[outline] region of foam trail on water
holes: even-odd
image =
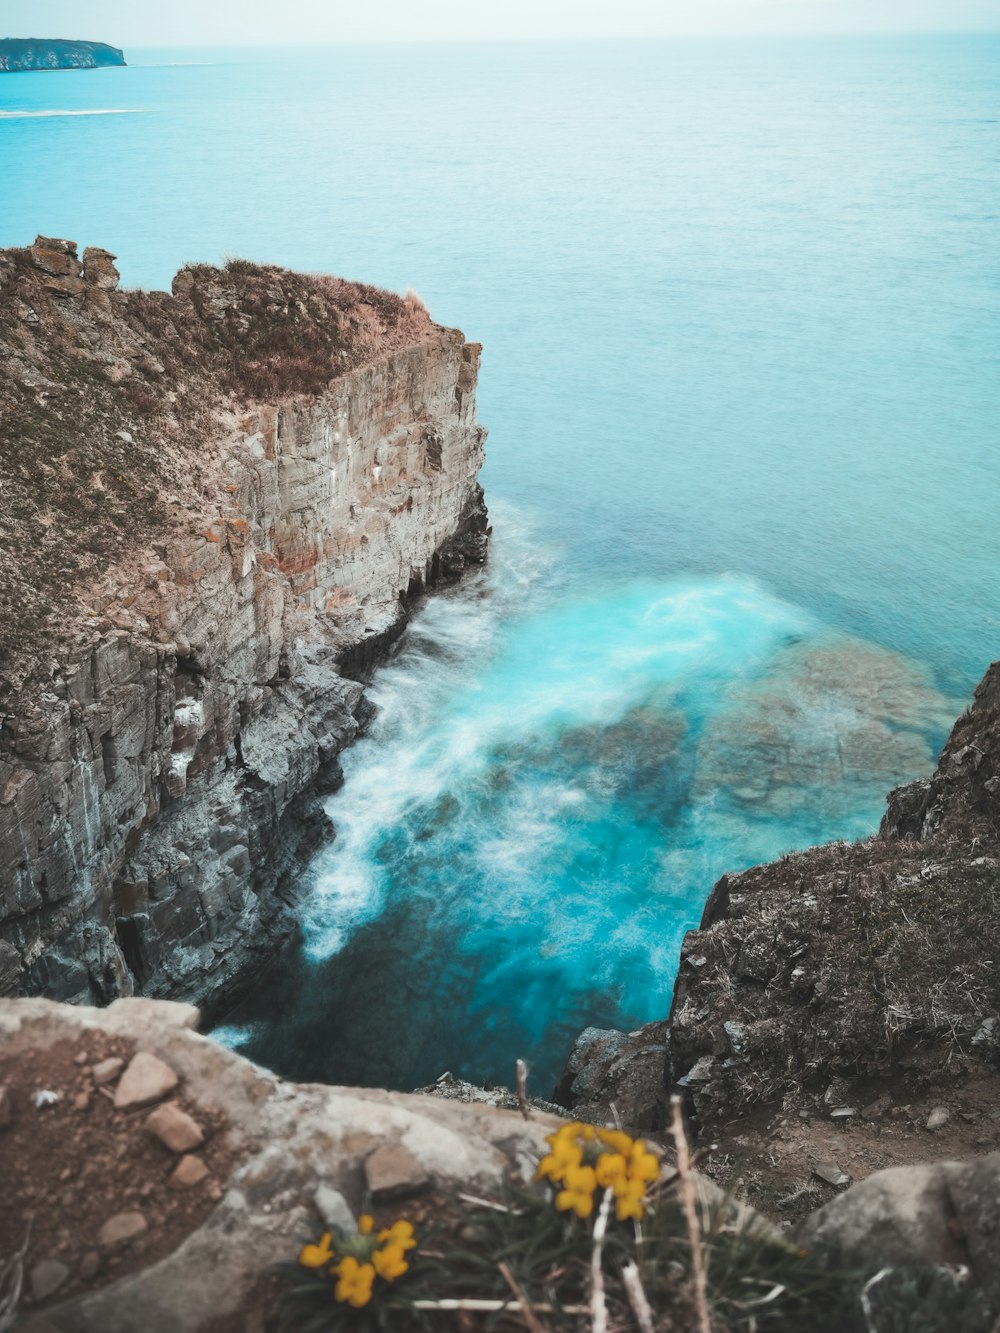
[[[0,110],[0,119],[41,119],[50,118],[126,115],[144,114],[140,109],[126,109],[122,109],[38,110]]]
[[[345,783],[326,806],[338,835],[314,863],[303,919],[304,956],[281,977],[282,991],[234,1020],[253,1024],[248,1053],[295,1075],[411,1088],[448,1068],[471,1077],[508,1079],[515,1057],[533,1058],[541,1084],[553,1080],[574,1034],[589,1024],[630,1027],[666,1013],[682,935],[694,923],[717,875],[819,840],[871,831],[888,787],[930,767],[932,743],[950,708],[904,658],[827,630],[815,617],[775,597],[752,579],[730,576],[628,581],[580,594],[557,587],[551,562],[516,516],[499,513],[489,570],[426,602],[400,655],[377,675],[370,693],[379,710],[370,734],[344,755]]]

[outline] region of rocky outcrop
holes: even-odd
[[[350,284],[235,263],[226,270],[187,268],[175,278],[174,293],[120,293],[111,254],[41,237],[29,251],[0,253],[0,393],[14,430],[2,441],[4,546],[25,553],[0,574],[0,604],[8,633],[0,649],[0,988],[85,1002],[138,993],[219,1002],[293,930],[296,886],[305,858],[330,830],[320,799],[340,781],[337,753],[369,720],[360,679],[389,650],[419,592],[485,558],[487,523],[477,476],[485,433],[474,417],[479,346],[431,323],[420,303]]]
[[[834,1078],[877,1079],[907,1068],[918,1078],[950,1066],[953,1073],[965,1063],[993,1067],[999,1056],[1000,976],[994,963],[1000,943],[1000,918],[996,898],[1000,857],[1000,664],[993,664],[977,689],[973,705],[956,723],[932,778],[892,792],[879,835],[864,842],[816,848],[718,881],[707,903],[700,930],[686,937],[670,1019],[670,1074],[684,1085],[701,1117],[710,1119],[760,1103],[778,1103],[789,1095],[797,1105],[819,1097]]]
[[[422,1242],[433,1235],[432,1295],[462,1254],[476,1253],[476,1295],[501,1258],[513,1264],[509,1232],[484,1231],[481,1218],[510,1210],[510,1188],[531,1182],[558,1118],[500,1109],[452,1081],[444,1098],[284,1082],[197,1033],[198,1010],[171,1002],[127,998],[101,1010],[34,1000],[0,1001],[0,1151],[5,1162],[4,1207],[0,1212],[0,1266],[9,1278],[0,1291],[0,1324],[38,1333],[151,1329],[167,1333],[275,1327],[276,1264],[293,1260],[303,1242],[338,1228],[354,1233],[361,1211],[374,1213],[376,1229],[405,1216]],[[812,1215],[785,1243],[778,1229],[695,1174],[699,1215],[712,1225],[711,1322],[752,1329],[762,1303],[781,1299],[779,1326],[853,1333],[877,1327],[991,1329],[1000,1309],[996,1259],[999,1156],[878,1173]],[[656,1322],[681,1331],[700,1327],[676,1275],[649,1291]],[[677,1216],[666,1253],[683,1274],[683,1225],[673,1192],[677,1174],[667,1155],[658,1216]],[[561,1244],[551,1223],[531,1237],[532,1251]],[[739,1277],[726,1288],[731,1272],[725,1237],[738,1238]],[[481,1305],[461,1316],[469,1329],[493,1324]],[[620,1306],[615,1328],[651,1327]],[[665,1239],[654,1223],[644,1231],[646,1254]],[[457,1311],[432,1313],[430,1326],[453,1327]],[[406,1308],[391,1310],[390,1326],[411,1327]],[[548,1274],[564,1269],[568,1260],[550,1248]],[[757,1289],[762,1295],[737,1323],[731,1317]],[[575,1219],[561,1231],[563,1246],[581,1232]]]
[[[16,72],[40,70],[90,69],[111,66],[124,66],[126,62],[123,51],[103,43],[58,39],[8,39],[0,39],[0,72]]]
[[[699,929],[685,938],[669,1021],[629,1035],[602,1033],[579,1044],[557,1098],[582,1115],[593,1100],[598,1116],[612,1099],[631,1109],[627,1123],[656,1125],[669,1090],[680,1090],[696,1124],[712,1136],[752,1115],[755,1135],[796,1138],[784,1116],[798,1114],[804,1135],[811,1120],[879,1136],[878,1118],[895,1105],[896,1131],[903,1132],[912,1105],[936,1104],[931,1089],[944,1078],[970,1126],[980,1123],[984,1087],[1000,1087],[1000,976],[994,963],[1000,949],[1000,914],[996,897],[1000,871],[1000,664],[992,665],[977,689],[973,704],[952,729],[933,777],[893,791],[878,835],[856,844],[838,843],[813,849],[722,878],[711,891]],[[914,1159],[926,1151],[925,1109],[910,1129]],[[666,1051],[659,1078],[633,1053],[658,1047]]]
[[[137,1327],[170,1333],[222,1327],[256,1327],[263,1303],[256,1284],[280,1260],[293,1260],[304,1238],[337,1224],[351,1228],[365,1201],[395,1206],[413,1216],[414,1200],[427,1199],[431,1219],[443,1215],[456,1189],[495,1192],[503,1180],[530,1180],[557,1119],[536,1113],[531,1122],[511,1111],[383,1091],[287,1084],[192,1030],[198,1011],[176,1003],[130,999],[100,1011],[34,1000],[0,1001],[0,1085],[9,1085],[9,1119],[0,1126],[0,1147],[16,1167],[5,1180],[5,1206],[0,1223],[0,1260],[9,1259],[23,1241],[38,1180],[52,1176],[55,1189],[74,1195],[74,1205],[55,1209],[51,1193],[29,1236],[24,1264],[30,1279],[42,1265],[60,1264],[62,1288],[41,1297],[47,1329],[134,1333]],[[186,1112],[163,1100],[172,1120],[209,1128],[207,1145],[162,1142],[163,1112],[124,1112],[96,1092],[78,1094],[105,1074],[94,1062],[109,1042],[133,1068],[137,1057],[180,1081],[169,1097],[184,1099]],[[66,1175],[26,1159],[40,1135],[73,1166]],[[201,1161],[207,1170],[178,1190],[170,1183],[183,1161]],[[43,1079],[55,1102],[39,1105],[34,1098],[35,1082]],[[162,1085],[152,1084],[144,1093],[163,1099]]]
[[[997,1262],[1000,1231],[1000,1153],[969,1161],[953,1161],[880,1171],[815,1212],[798,1229],[796,1239],[836,1271],[866,1270],[873,1275],[865,1289],[870,1317],[868,1327],[892,1327],[891,1315],[917,1289],[924,1328],[994,1329],[1000,1305],[1000,1267]],[[931,1273],[938,1277],[937,1283],[926,1280]]]

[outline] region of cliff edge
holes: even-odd
[[[699,927],[685,938],[668,1020],[627,1034],[588,1030],[578,1041],[555,1099],[590,1119],[600,1120],[614,1101],[628,1123],[654,1131],[664,1120],[670,1091],[679,1091],[705,1142],[719,1145],[711,1172],[726,1184],[741,1178],[756,1205],[789,1219],[873,1171],[1000,1150],[1000,783],[1000,663],[992,664],[977,688],[971,706],[956,722],[932,777],[892,791],[878,834],[863,841],[815,847],[721,879],[712,890]]]
[[[0,991],[92,1002],[138,993],[220,1002],[294,929],[295,886],[306,857],[330,828],[319,799],[340,781],[337,752],[363,728],[369,714],[359,679],[389,650],[417,593],[485,559],[487,524],[478,476],[485,434],[474,416],[479,346],[433,323],[420,302],[350,282],[232,261],[224,270],[192,265],[176,275],[172,292],[120,292],[112,254],[40,237],[31,248],[0,252],[0,544],[18,555],[0,566]]]

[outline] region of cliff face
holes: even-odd
[[[475,420],[476,345],[432,324],[419,304],[350,284],[240,265],[182,270],[172,294],[118,293],[112,256],[41,239],[30,251],[1,255],[0,403],[5,407],[3,535],[25,555],[0,583],[8,630],[0,683],[0,988],[86,1002],[140,992],[219,1001],[293,930],[296,885],[304,860],[329,829],[319,798],[339,782],[338,752],[368,720],[359,676],[383,655],[403,624],[408,598],[485,556],[486,520],[477,478],[485,433]]]
[[[719,880],[706,906],[700,930],[687,936],[675,991],[669,1033],[669,1075],[685,1084],[698,1114],[711,1121],[759,1103],[812,1106],[840,1079],[840,1100],[854,1082],[873,1102],[882,1082],[899,1075],[914,1088],[940,1075],[995,1071],[1000,1058],[1000,826],[1000,669],[998,662],[986,672],[970,708],[956,723],[932,778],[893,791],[878,836],[860,843],[823,846]]]
[[[124,51],[103,43],[58,39],[0,39],[0,72],[19,72],[37,70],[87,69],[110,66],[125,66]]]

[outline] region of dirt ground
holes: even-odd
[[[5,1059],[0,1053],[0,1087],[5,1087],[11,1110],[0,1118],[0,1263],[18,1253],[27,1238],[22,1309],[36,1309],[82,1291],[104,1285],[169,1253],[200,1224],[219,1199],[235,1161],[219,1113],[186,1105],[182,1084],[170,1098],[192,1114],[206,1135],[197,1153],[209,1172],[194,1185],[180,1187],[168,1180],[180,1160],[144,1126],[152,1107],[126,1111],[114,1109],[112,1080],[105,1088],[96,1087],[91,1071],[96,1063],[117,1055],[127,1064],[134,1052],[128,1042],[94,1030],[79,1043],[63,1041],[43,1051],[30,1050]],[[99,1231],[114,1215],[141,1212],[147,1230],[121,1245],[100,1244]],[[54,1262],[68,1270],[54,1290],[38,1297],[35,1289],[55,1280],[43,1265]]]
[[[851,1185],[882,1169],[919,1163],[964,1159],[1000,1151],[1000,1105],[996,1073],[966,1063],[933,1083],[919,1077],[858,1080],[846,1088],[833,1086],[830,1101],[801,1108],[757,1108],[736,1121],[705,1127],[699,1147],[712,1143],[719,1146],[701,1169],[727,1190],[731,1188],[779,1224],[789,1226]],[[850,1179],[834,1186],[815,1172],[832,1166]],[[933,1112],[948,1114],[940,1128],[926,1128]],[[834,1118],[830,1112],[853,1107],[856,1115]]]

